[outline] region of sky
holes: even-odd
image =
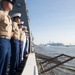
[[[45,43],[44,44],[49,42],[50,40],[50,42],[61,43],[66,44],[64,45],[70,44],[75,45],[75,0],[26,0],[27,6],[29,12],[30,24],[31,31],[34,37],[34,43],[37,44],[41,44]]]

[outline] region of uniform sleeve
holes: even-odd
[[[0,22],[1,20],[1,11],[0,13]]]
[[[21,39],[21,34],[22,36],[21,30],[20,28],[20,41]]]
[[[0,10],[0,21],[4,20],[5,18],[2,12]]]
[[[15,31],[16,27],[16,24],[14,22],[12,25],[12,31]]]

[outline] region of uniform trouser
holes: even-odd
[[[12,38],[11,41],[11,55],[10,66],[10,70],[9,75],[14,75],[16,69],[17,69],[19,62],[19,40]]]
[[[23,45],[23,41],[20,41],[20,43],[19,48],[20,46],[19,51],[19,63],[21,63],[22,59],[22,55]]]
[[[23,45],[22,54],[22,60],[23,62],[24,55],[25,43],[27,42],[23,41]]]
[[[28,53],[28,49],[29,43],[27,39],[26,42],[24,51],[24,55]]]
[[[5,38],[0,38],[0,75],[6,75],[7,70],[10,58],[11,47],[10,49],[11,46],[10,45],[10,40]]]

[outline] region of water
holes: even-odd
[[[37,46],[34,48],[36,53],[38,53],[46,55],[52,57],[62,54],[64,54],[75,57],[75,46],[68,46],[70,47],[62,46]],[[67,69],[63,67],[65,66],[66,67],[70,67],[75,69],[75,59],[72,60],[66,63],[62,66],[55,69],[54,70],[55,74],[58,75],[75,75],[75,72],[71,70],[67,70]],[[45,75],[49,75],[51,74],[47,74]]]

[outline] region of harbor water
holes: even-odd
[[[57,56],[61,54],[65,54],[70,56],[75,57],[75,46],[49,46],[39,45],[41,46],[37,46],[34,48],[35,52],[41,54],[46,55],[52,57],[53,57]],[[55,74],[56,75],[75,75],[75,59],[72,60],[62,65],[61,66],[54,69],[53,70]],[[50,74],[41,74],[44,75],[52,75]],[[67,68],[66,69],[66,67],[67,67]]]

